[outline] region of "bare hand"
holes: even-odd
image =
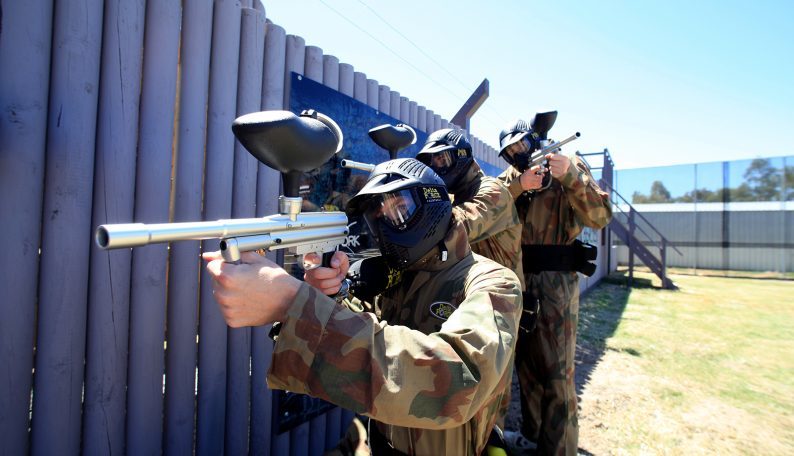
[[[544,157],[548,160],[549,166],[552,176],[559,179],[562,176],[567,172],[569,168],[571,163],[570,159],[566,156],[561,154],[548,154]]]
[[[203,259],[208,262],[206,266],[208,272],[213,279],[213,291],[215,299],[227,324],[231,327],[258,326],[284,320],[288,309],[295,296],[300,285],[300,281],[291,276],[277,264],[258,254],[251,252],[244,252],[241,257],[242,264],[225,263],[218,251],[203,253]]]
[[[548,171],[541,165],[536,165],[529,169],[524,171],[520,177],[520,182],[522,189],[526,191],[535,190],[541,187],[544,175]]]
[[[341,251],[337,251],[332,258],[330,268],[317,266],[321,263],[321,257],[313,252],[304,256],[304,264],[309,264],[313,266],[311,269],[307,268],[304,277],[305,282],[320,290],[327,295],[335,295],[339,290],[342,282],[345,278],[349,267],[349,259],[347,255]]]

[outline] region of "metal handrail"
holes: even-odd
[[[679,255],[683,256],[683,253],[678,248],[653,226],[653,224],[649,221],[626,200],[614,187],[604,180],[602,179],[601,181],[613,194],[618,196],[625,204],[629,206],[630,210],[643,219],[648,225],[653,230],[664,240],[665,244],[673,248]],[[652,239],[640,226],[636,225],[646,236],[649,240],[655,244],[661,249],[661,245]],[[627,213],[616,204],[615,206],[623,213]]]

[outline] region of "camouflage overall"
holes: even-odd
[[[522,225],[515,207],[513,198],[508,189],[500,180],[483,174],[475,160],[463,178],[462,189],[454,195],[453,210],[458,218],[462,220],[466,229],[472,251],[515,271],[523,285],[523,268],[521,258],[521,243]]]
[[[522,291],[525,288],[521,251],[521,240],[522,226],[512,196],[504,183],[496,178],[484,175],[476,161],[473,161],[466,173],[462,178],[461,189],[454,195],[453,210],[458,218],[462,220],[466,229],[472,251],[496,262],[514,271],[521,282]],[[500,409],[497,425],[504,431],[504,421],[509,409],[511,384],[507,386]]]
[[[538,443],[538,454],[576,454],[578,443],[577,403],[574,376],[574,361],[579,301],[578,276],[576,272],[561,272],[546,271],[536,274],[525,274],[526,288],[542,300],[536,330],[527,337],[520,337],[516,353],[516,368],[521,388],[523,425],[522,434]],[[611,217],[611,208],[607,194],[599,188],[584,162],[576,156],[569,156],[572,164],[563,176],[553,179],[550,189],[525,195],[518,178],[521,174],[512,166],[499,176],[507,185],[516,201],[519,216],[523,222],[522,245],[570,245],[586,225],[597,230],[607,225]]]
[[[269,387],[313,395],[372,418],[371,425],[400,452],[408,454],[447,455],[480,455],[496,420],[501,397],[512,377],[512,363],[521,304],[521,292],[518,278],[513,272],[484,257],[471,253],[464,227],[454,221],[444,240],[448,255],[447,261],[441,262],[436,248],[404,273],[402,281],[379,297],[375,304],[377,313],[354,312],[306,284],[302,285],[277,338],[268,377]]]

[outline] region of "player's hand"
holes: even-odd
[[[548,162],[552,177],[559,178],[567,173],[571,163],[570,159],[566,156],[561,154],[548,154],[544,157],[548,160]]]
[[[350,265],[348,256],[340,251],[336,251],[333,255],[330,268],[319,266],[321,263],[321,257],[315,253],[310,253],[305,255],[303,260],[306,271],[304,277],[305,282],[320,290],[327,295],[335,295],[339,290],[342,282],[345,278]]]
[[[542,185],[543,178],[547,171],[545,167],[541,165],[536,165],[531,168],[524,171],[520,177],[520,183],[523,190],[528,191],[539,189]]]
[[[213,295],[227,324],[231,327],[258,326],[284,320],[288,309],[294,298],[300,285],[300,281],[289,275],[284,269],[263,256],[253,252],[244,252],[241,256],[241,264],[224,263],[220,251],[203,253],[203,258],[207,263],[206,268],[213,280]]]

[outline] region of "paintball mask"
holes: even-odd
[[[472,147],[461,130],[443,129],[430,134],[425,144],[415,158],[431,168],[444,182],[449,191],[454,194],[462,182],[462,179],[473,160]]]
[[[451,204],[444,182],[428,167],[415,159],[395,159],[376,165],[363,189],[349,202],[347,210],[348,215],[363,215],[376,241],[385,260],[390,267],[402,270],[414,264],[442,241],[447,231],[451,218]]]
[[[531,157],[532,152],[538,149],[538,137],[527,122],[519,119],[511,123],[500,132],[500,151],[499,156],[516,168],[521,172],[525,171],[528,167]]]

